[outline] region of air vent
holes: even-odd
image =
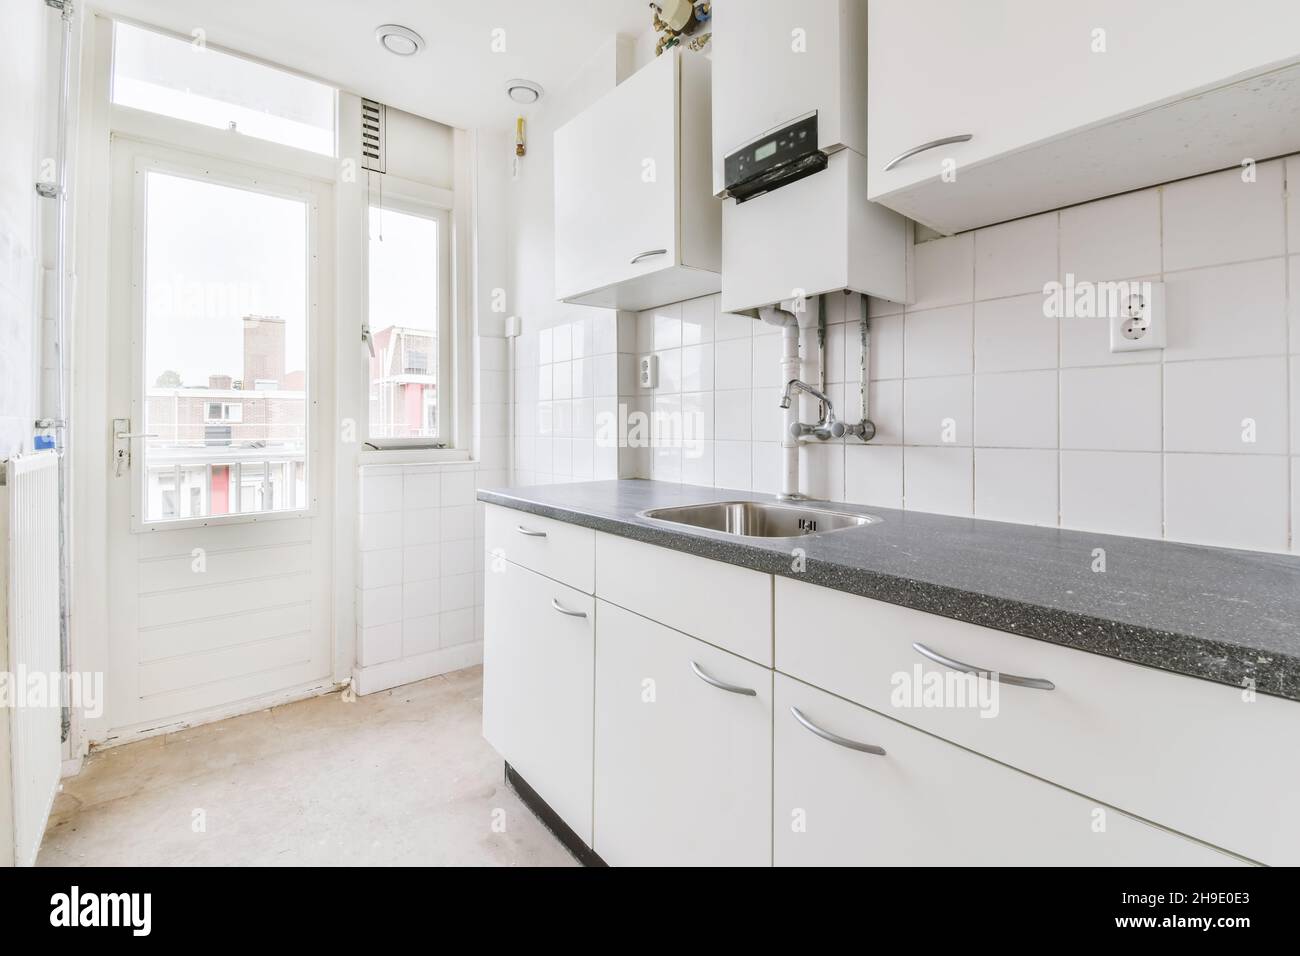
[[[366,99],[361,100],[361,136],[362,168],[379,173],[386,173],[385,148],[385,105]]]

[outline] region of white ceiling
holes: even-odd
[[[96,6],[107,12],[188,35],[197,28],[205,30],[207,42],[294,69],[398,108],[462,128],[509,125],[520,108],[505,95],[506,80],[522,76],[550,90],[562,88],[601,45],[619,33],[636,36],[651,26],[647,0],[291,0],[93,0]],[[425,50],[406,59],[384,51],[375,40],[374,29],[385,22],[408,26],[426,39]],[[492,52],[493,30],[504,29],[505,52]]]

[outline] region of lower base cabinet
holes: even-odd
[[[1242,865],[1237,859],[1108,808],[777,673],[775,677],[774,742],[774,861],[777,866],[1147,865],[1178,866]],[[882,749],[883,755],[854,747]]]
[[[594,849],[609,865],[652,866],[767,866],[771,864],[771,786],[772,674],[770,670],[610,604],[597,601],[595,706]]]
[[[592,710],[593,706],[594,598],[494,555],[488,554],[485,579],[484,678],[483,705],[485,738],[589,846],[592,839]]]

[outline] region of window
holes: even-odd
[[[144,361],[145,365],[144,430],[151,434],[144,447],[144,514],[147,522],[301,509],[310,505],[307,496],[309,215],[306,199],[263,192],[210,179],[151,169],[145,177],[144,246]]]
[[[191,42],[119,22],[114,25],[112,101],[116,104],[229,131],[328,156],[335,155],[335,90],[324,84],[204,46],[198,39]]]
[[[451,365],[453,344],[450,337],[448,217],[444,210],[412,203],[396,208],[371,206],[370,215],[368,323],[375,352],[369,361],[369,441],[381,447],[451,445],[452,439]]]

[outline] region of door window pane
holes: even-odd
[[[114,27],[114,45],[112,99],[117,104],[239,133],[332,157],[335,151],[335,90],[329,86],[259,63],[118,21]]]
[[[151,170],[146,185],[144,358],[145,432],[158,436],[145,440],[145,514],[148,521],[289,510],[306,507],[308,251],[308,212],[306,202]]]
[[[369,435],[371,439],[415,439],[438,441],[441,437],[439,390],[440,351],[439,221],[397,210],[370,208],[369,281],[369,321],[376,355],[370,360],[369,393]]]

